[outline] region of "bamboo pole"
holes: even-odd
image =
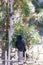
[[[9,30],[11,29],[8,29],[8,33],[9,38],[8,42],[9,40],[8,45],[8,61],[10,60],[10,37],[9,33],[10,34]],[[8,0],[8,19],[7,26],[9,26],[10,20],[10,0]],[[10,62],[8,62],[8,64],[9,65],[10,65]]]
[[[12,6],[13,4],[12,0],[8,0],[8,26],[11,28],[8,28],[8,32],[9,38],[8,50],[8,61],[10,60],[10,50],[11,52],[10,45],[12,33],[12,16],[9,15],[12,14],[13,10]],[[10,62],[8,62],[8,64],[9,65],[10,65]]]
[[[5,60],[7,60],[7,51],[5,51]],[[5,61],[5,65],[7,65],[7,61]]]

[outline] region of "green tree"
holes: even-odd
[[[26,43],[29,45],[30,44],[38,43],[40,38],[38,31],[34,28],[37,26],[31,25],[33,26],[28,26],[27,29],[25,25],[20,23],[19,21],[18,23],[14,23],[14,32],[12,38],[12,42],[11,42],[14,48],[15,46],[15,42],[18,35],[21,34],[23,37],[25,41],[26,39]],[[33,36],[33,34],[34,34],[34,35]],[[36,37],[37,37],[37,38],[36,39]]]
[[[1,29],[0,33],[5,30],[6,30],[7,24],[7,16],[6,18],[7,12],[7,7],[6,2],[5,4],[2,0],[1,2],[0,9],[0,26],[2,30]],[[2,34],[3,36],[2,35],[2,40],[6,40],[7,41],[6,37],[7,39],[8,37],[6,35],[7,32],[5,31],[6,32]]]
[[[23,1],[19,0],[16,0],[18,1],[14,1],[13,8],[14,6],[14,11],[18,11],[19,8],[20,18],[19,16],[20,20],[18,21],[19,20],[15,21],[14,20],[13,26],[14,34],[13,32],[12,40],[11,44],[14,46],[15,46],[15,42],[17,35],[21,34],[22,36],[23,34],[23,37],[26,41],[28,44],[29,46],[29,42],[31,44],[38,43],[38,42],[40,38],[38,31],[36,31],[35,27],[36,29],[36,26],[32,24],[33,25],[29,26],[29,22],[28,21],[30,17],[31,19],[30,14],[32,12],[30,12],[28,4],[29,2],[27,4],[27,0],[21,0]],[[22,18],[22,22],[21,20]],[[23,16],[22,17],[22,15],[23,15]],[[31,21],[30,20],[30,22],[31,22]],[[33,34],[34,34],[34,35],[33,36]],[[36,37],[37,37],[37,38],[36,39]]]

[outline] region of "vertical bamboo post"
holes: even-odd
[[[26,51],[25,53],[25,62],[26,60]]]
[[[5,60],[7,60],[7,51],[5,51]],[[7,65],[7,61],[5,61],[5,65]]]
[[[10,37],[9,32],[10,34],[9,30],[11,29],[8,29],[8,34],[9,38],[8,42],[9,40],[8,45],[8,61],[10,60]],[[8,0],[8,26],[10,22],[10,0]],[[8,64],[9,65],[10,65],[10,62],[8,62]]]
[[[12,15],[13,10],[12,5],[13,5],[13,1],[12,0],[8,0],[8,17],[9,21],[8,24],[10,28],[8,28],[8,32],[9,38],[8,50],[8,61],[10,61],[10,50],[11,52],[10,45],[12,33],[12,16],[9,15],[11,14]],[[8,65],[10,65],[10,62],[8,62]]]
[[[32,52],[32,62],[33,60],[33,50]],[[33,65],[33,63],[31,64]]]
[[[38,47],[38,61],[39,59],[39,45]],[[39,65],[39,61],[38,64]]]

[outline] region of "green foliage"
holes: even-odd
[[[29,16],[30,11],[26,0],[20,0],[16,2],[15,2],[13,6],[14,10],[20,9],[21,10],[21,14],[23,14],[27,16]]]
[[[22,14],[25,14],[25,16],[29,16],[30,11],[28,6],[23,6],[22,9]]]
[[[43,10],[43,1],[41,4],[40,2],[40,6]]]
[[[35,27],[31,26],[30,29],[31,37],[30,42],[31,44],[38,43],[40,38],[39,34],[37,30],[35,30]]]
[[[4,29],[7,23],[7,17],[6,17],[8,10],[7,5],[3,4],[5,3],[1,3],[0,8],[0,26],[1,26],[0,30],[0,34],[1,40],[6,40],[6,44],[9,44],[7,43],[8,39],[8,32],[2,31],[4,30],[6,29]],[[8,48],[8,45],[5,45],[6,48]],[[2,0],[0,1],[2,2]],[[1,29],[2,29],[2,30],[1,31]]]
[[[39,33],[38,35],[38,31],[35,30],[35,26],[31,26],[26,28],[27,27],[19,22],[15,24],[14,25],[14,33],[12,37],[12,42],[10,43],[14,46],[12,47],[15,47],[15,42],[18,35],[21,34],[23,37],[25,41],[26,39],[26,41],[29,46],[29,42],[31,44],[38,43],[38,42],[40,38]]]
[[[8,47],[8,39],[9,41],[8,35],[8,31],[6,31],[2,37],[2,40],[6,40],[5,48],[7,51]]]
[[[33,16],[29,19],[28,24],[29,22],[29,26],[33,25],[35,21],[35,15],[33,18]]]
[[[18,6],[16,3],[13,7],[15,9],[17,9],[17,5]]]
[[[31,44],[38,43],[40,37],[37,30],[36,30],[34,25],[32,23],[32,26],[25,27],[27,26],[21,22],[22,21],[18,22],[18,19],[16,23],[14,21],[13,28],[14,32],[12,38],[11,45],[12,43],[13,47],[15,46],[15,42],[18,35],[21,34],[28,44],[30,43]],[[20,15],[25,15],[24,19],[24,23],[26,21],[27,23],[26,19],[27,21],[27,16],[29,16],[30,12],[29,7],[27,1],[28,0],[14,0],[14,4],[13,5],[14,11],[17,10],[18,11],[19,10],[20,11]],[[2,25],[6,26],[5,25],[7,22],[6,18],[8,17],[5,18],[5,17],[8,12],[7,4],[6,6],[4,5],[2,6],[0,6],[0,25],[4,26]],[[37,12],[39,12],[40,8],[40,6],[38,2],[38,0],[32,0],[33,5],[34,4],[36,11]],[[4,34],[2,39],[5,40],[9,41],[8,40],[8,32],[6,30],[6,34]],[[8,49],[8,44],[6,45],[7,47]],[[2,12],[2,13],[1,14],[1,12]],[[25,17],[26,17],[26,18],[25,19]]]
[[[37,0],[32,0],[32,2],[35,6],[37,9],[39,7],[40,9],[39,1]]]
[[[30,44],[38,43],[38,42],[40,38],[38,31],[34,28],[37,26],[33,25],[29,27],[30,39]]]
[[[2,39],[8,41],[8,34],[7,30],[5,34],[4,34]]]
[[[38,13],[40,12],[40,4],[38,0],[32,0],[33,5],[34,3],[35,8],[35,12]]]
[[[4,19],[0,21],[0,26],[4,27],[3,26],[5,27],[5,23],[7,23],[5,17]]]
[[[6,21],[7,17],[6,19],[7,9],[7,4],[6,6],[3,4],[1,4],[0,7],[0,25],[5,26],[6,22]]]
[[[21,7],[22,11],[22,14],[26,14],[24,15],[29,16],[30,11],[29,8],[29,7],[26,1],[23,1],[23,3]]]
[[[39,23],[43,24],[43,12],[42,12],[40,13],[39,13],[38,17],[38,21]]]

